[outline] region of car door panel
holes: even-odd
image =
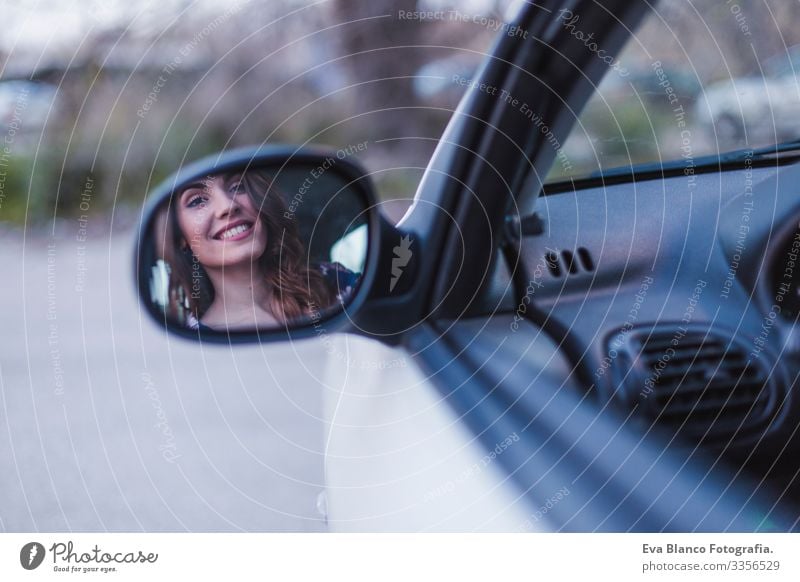
[[[461,421],[447,401],[431,386],[430,381],[404,349],[394,348],[363,338],[341,335],[331,339],[332,352],[354,358],[345,366],[341,358],[333,357],[326,377],[325,409],[328,432],[326,447],[326,489],[328,526],[333,531],[514,531],[520,528],[534,510],[496,462],[497,455],[485,450],[481,442]]]
[[[686,450],[674,444],[668,447],[659,434],[644,435],[613,408],[596,406],[572,384],[571,367],[556,343],[538,328],[527,321],[512,331],[513,316],[495,316],[487,320],[460,321],[419,338],[414,345],[430,345],[437,336],[436,347],[420,352],[427,372],[454,409],[487,448],[511,434],[518,434],[521,440],[497,459],[534,506],[539,508],[565,487],[570,493],[547,513],[546,525],[552,529],[570,531],[726,531],[785,530],[794,519],[775,510],[754,485],[739,477],[735,486],[729,474],[718,468],[699,450]],[[504,355],[487,357],[487,351]]]

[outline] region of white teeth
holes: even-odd
[[[249,225],[243,224],[227,230],[220,235],[220,238],[223,240],[227,239],[242,233],[250,229]]]

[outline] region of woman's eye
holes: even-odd
[[[229,190],[231,193],[236,194],[244,192],[244,187],[242,183],[241,182],[237,182],[230,185]]]
[[[191,208],[200,207],[204,206],[206,201],[205,196],[197,195],[192,197],[187,201],[186,205]]]

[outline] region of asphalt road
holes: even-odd
[[[318,531],[326,528],[315,506],[323,481],[322,377],[327,355],[318,339],[271,346],[221,347],[195,344],[165,335],[139,308],[133,291],[131,232],[104,234],[80,243],[78,222],[62,224],[57,235],[24,239],[22,233],[1,232],[3,279],[0,289],[0,476],[0,531]]]

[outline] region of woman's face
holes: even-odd
[[[244,187],[241,174],[210,176],[193,184],[181,191],[177,201],[177,214],[179,226],[185,240],[201,265],[207,269],[226,268],[245,263],[251,263],[262,255],[266,247],[267,233],[259,214]]]

